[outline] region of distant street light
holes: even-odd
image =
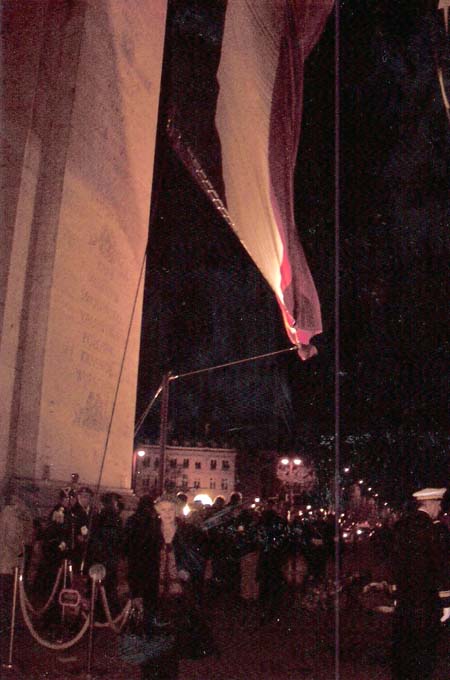
[[[142,459],[146,455],[146,451],[142,449],[133,451],[132,464],[131,487],[134,493],[136,492],[137,474],[137,459],[138,457]]]
[[[284,457],[279,460],[278,478],[282,480],[287,489],[290,506],[293,506],[294,486],[295,484],[299,483],[299,469],[302,464],[302,460],[298,457],[290,458]]]

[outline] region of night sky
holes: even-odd
[[[355,477],[365,476],[387,499],[399,500],[421,485],[447,485],[448,473],[448,282],[449,209],[448,190],[449,129],[436,78],[432,46],[438,35],[439,17],[426,3],[382,2],[341,3],[338,32],[333,14],[306,67],[303,124],[295,181],[297,225],[322,305],[324,332],[314,340],[320,354],[304,363],[293,352],[171,383],[170,416],[172,438],[202,440],[208,423],[210,440],[232,444],[256,456],[259,449],[298,451],[312,459],[327,478],[334,468],[336,453],[342,466],[350,464]],[[275,297],[229,228],[171,150],[164,129],[173,74],[166,56],[149,242],[137,408],[138,418],[167,370],[180,373],[289,347]],[[184,0],[171,6],[166,54],[187,48],[190,11],[198,17],[205,3]],[[154,437],[158,431],[159,408],[156,404],[141,430],[140,437]],[[201,20],[214,35],[214,11],[208,10]],[[335,80],[339,78],[338,116],[335,110]],[[336,172],[336,129],[339,143],[339,176]],[[337,448],[334,439],[337,417],[341,433]],[[338,368],[339,400],[335,399],[335,381]],[[339,59],[334,56],[337,34]],[[338,343],[335,335],[338,311]]]

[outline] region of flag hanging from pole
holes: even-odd
[[[319,37],[332,6],[332,0],[228,0],[228,2],[198,3],[181,4],[172,24],[179,40],[174,40],[170,66],[171,87],[170,92],[168,130],[172,144],[183,161],[228,223],[274,292],[279,305],[290,342],[298,346],[301,358],[305,359],[317,353],[310,339],[322,331],[319,299],[300,241],[294,217],[293,179],[300,133],[304,61]]]

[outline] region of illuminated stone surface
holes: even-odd
[[[97,483],[136,294],[138,295],[101,482],[102,486],[128,488],[130,481],[142,293],[140,279],[147,238],[166,7],[166,0],[63,1],[56,3],[11,3],[3,10],[2,31],[3,56],[2,185],[2,232],[0,296],[2,330],[0,349],[0,381],[3,389],[0,410],[0,478],[12,476],[68,482],[71,472],[78,472],[82,482]]]

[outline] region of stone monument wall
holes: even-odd
[[[2,19],[2,224],[0,288],[0,383],[3,387],[0,408],[0,478],[28,479],[38,483],[67,483],[75,471],[83,483],[97,484],[101,472],[101,486],[126,489],[130,484],[145,249],[147,240],[166,10],[166,0],[52,0],[38,3],[5,3]],[[102,462],[109,430],[109,440],[103,467]]]

